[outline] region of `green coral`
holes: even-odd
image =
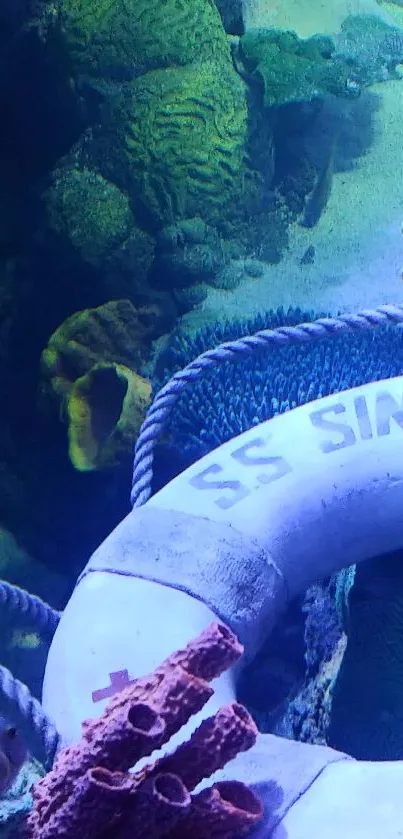
[[[349,85],[349,71],[345,62],[333,60],[334,44],[330,37],[316,36],[303,41],[294,33],[277,30],[251,29],[240,39],[239,54],[251,82],[256,82],[262,86],[264,94],[264,103],[265,107],[278,106],[291,102],[308,101],[332,94],[338,96],[349,96],[358,94],[356,88]]]
[[[403,59],[403,42],[401,29],[391,26],[383,20],[373,15],[350,15],[343,21],[338,42],[338,52],[347,60],[354,69],[354,76],[364,85],[370,85],[378,81],[384,81],[389,78],[400,78],[400,72],[396,69]]]
[[[185,65],[197,60],[210,60],[226,46],[226,38],[219,13],[214,3],[203,0],[61,0],[60,22],[63,36],[75,69],[105,78],[132,78],[150,70],[175,65]]]
[[[93,145],[98,169],[104,177],[129,194],[138,227],[152,233],[177,220],[201,214],[207,223],[216,224],[243,196],[248,112],[245,86],[234,69],[229,46],[218,9],[211,0],[61,0],[60,21],[67,50],[75,71],[85,72],[97,77],[104,93],[112,90],[108,80],[125,80],[128,84],[116,86],[109,111],[111,119],[101,141]]]
[[[165,287],[184,288],[196,282],[213,282],[215,277],[222,271],[228,262],[224,245],[215,228],[205,224],[199,216],[164,228],[157,238],[155,254],[155,268]]]
[[[56,173],[53,184],[47,195],[47,204],[51,223],[54,229],[68,237],[73,247],[81,254],[82,258],[97,265],[112,249],[122,243],[133,225],[133,220],[128,197],[116,186],[97,173],[86,169],[69,168]]]
[[[244,154],[247,125],[247,106],[244,86],[232,67],[229,56],[226,52],[220,61],[199,63],[185,67],[174,67],[151,72],[133,82],[124,120],[122,142],[131,190],[154,225],[158,227],[168,224],[179,218],[189,218],[202,214],[204,221],[214,224],[220,221],[225,206],[230,207],[241,194],[243,186]]]

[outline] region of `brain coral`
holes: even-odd
[[[403,369],[403,331],[393,326],[357,334],[257,352],[237,363],[228,362],[220,366],[212,375],[201,378],[180,398],[169,421],[167,438],[176,453],[178,471],[230,438],[273,416],[317,398],[367,382],[401,374]],[[306,312],[296,309],[285,312],[280,310],[268,312],[250,321],[240,321],[206,328],[193,337],[177,336],[173,339],[170,348],[160,357],[158,371],[160,377],[154,387],[159,387],[169,376],[205,350],[222,342],[264,329],[310,321],[315,317],[312,312]],[[170,469],[175,467],[175,456],[171,461]]]
[[[126,114],[122,142],[132,191],[141,201],[146,212],[158,226],[171,223],[176,218],[201,216],[209,223],[219,223],[225,205],[231,206],[235,198],[241,194],[245,140],[247,128],[247,114],[246,99],[243,83],[234,71],[227,55],[219,62],[207,61],[182,68],[175,67],[154,71],[133,81],[126,107]]]
[[[132,78],[153,69],[174,65],[184,65],[196,60],[212,58],[216,51],[226,47],[225,35],[219,13],[214,3],[207,0],[136,0],[61,0],[60,22],[67,47],[75,69],[106,78]]]

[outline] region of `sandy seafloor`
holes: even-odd
[[[330,198],[326,209],[315,228],[307,229],[296,224],[291,228],[289,248],[279,265],[267,265],[262,276],[257,278],[246,277],[236,290],[226,291],[209,288],[207,298],[199,309],[186,315],[183,320],[186,331],[217,319],[245,317],[280,306],[297,306],[317,312],[355,311],[385,303],[403,303],[403,233],[403,80],[394,80],[371,86],[369,93],[378,97],[379,106],[373,115],[373,138],[370,146],[364,155],[356,159],[353,170],[335,173]],[[301,265],[300,260],[309,245],[315,246],[315,259],[313,265]]]

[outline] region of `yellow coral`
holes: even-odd
[[[151,385],[147,380],[123,365],[112,363],[98,363],[89,372],[75,381],[66,401],[66,411],[68,422],[69,456],[76,469],[83,471],[112,468],[117,465],[125,454],[131,453],[147,408],[151,398]]]
[[[14,648],[25,649],[36,649],[40,646],[41,642],[41,638],[39,634],[40,633],[32,632],[31,633],[21,629],[15,629],[12,634],[11,641],[11,646]]]
[[[69,392],[75,380],[86,373],[98,362],[114,362],[133,369],[140,362],[142,353],[155,336],[154,328],[162,318],[158,306],[149,306],[136,309],[128,299],[110,301],[96,308],[83,310],[75,313],[64,321],[50,337],[48,345],[42,353],[41,364],[43,377],[58,397],[65,397]]]

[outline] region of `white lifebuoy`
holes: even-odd
[[[77,737],[81,720],[101,711],[109,694],[168,652],[159,636],[172,639],[164,630],[167,609],[186,610],[181,590],[197,597],[199,614],[194,626],[194,635],[209,619],[212,610],[233,626],[245,643],[257,644],[286,601],[314,580],[328,575],[337,569],[403,546],[403,376],[370,384],[318,400],[271,419],[227,442],[178,476],[143,507],[130,513],[93,555],[66,608],[51,647],[44,682],[43,704],[67,740]],[[147,606],[151,597],[147,579],[163,583],[153,589],[162,623],[158,627]],[[180,516],[180,531],[165,531],[166,523]],[[193,633],[184,636],[179,626],[172,638],[178,646]],[[213,541],[222,537],[224,548],[217,559]],[[254,636],[253,624],[261,624]],[[148,637],[145,657],[144,636]],[[233,586],[229,598],[225,591]]]
[[[43,705],[67,743],[79,739],[82,719],[99,715],[111,695],[140,674],[153,670],[170,652],[182,647],[217,615],[234,627],[248,649],[256,647],[290,597],[304,590],[309,583],[347,565],[403,547],[403,376],[323,398],[270,420],[233,439],[192,466],[139,508],[132,511],[91,557],[64,612],[51,646],[44,680]],[[269,735],[260,735],[255,747],[235,759],[217,776],[237,778],[253,785],[266,804],[265,819],[255,839],[280,839],[285,833],[292,839],[320,835],[330,839],[355,839],[359,834],[369,839],[397,839],[403,828],[400,791],[403,780],[403,761],[378,763],[356,761],[327,747],[296,743]],[[234,674],[230,672],[217,679],[215,695],[178,735],[180,741],[207,715],[235,697]],[[273,797],[273,781],[280,784],[277,797]]]

